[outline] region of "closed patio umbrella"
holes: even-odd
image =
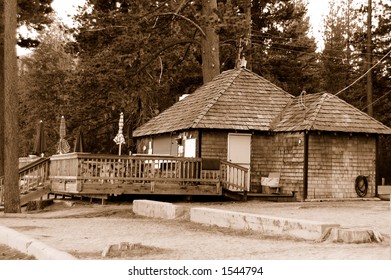
[[[44,153],[46,152],[46,141],[45,137],[44,124],[42,120],[41,119],[37,129],[37,132],[34,145],[33,154],[35,154],[39,156],[44,157]]]
[[[119,125],[119,129],[117,134],[115,138],[113,139],[118,146],[119,144],[119,155],[121,155],[121,145],[124,144],[125,144],[125,139],[123,133],[124,117],[122,111],[120,114]]]
[[[70,150],[70,146],[66,139],[65,140],[66,133],[66,129],[65,120],[64,116],[61,117],[60,126],[60,139],[57,146],[57,153],[60,154],[68,153]]]
[[[82,132],[79,128],[79,130],[76,137],[74,148],[74,152],[84,152],[84,137]]]

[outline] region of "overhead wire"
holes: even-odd
[[[374,104],[386,96],[391,93],[391,90],[387,92],[380,97],[378,98],[374,101],[363,108],[360,110],[362,111],[369,107],[370,106]]]
[[[281,50],[293,52],[298,53],[306,54],[310,55],[314,55],[314,54],[318,56],[323,58],[338,59],[345,59],[347,58],[334,56],[329,55],[314,53],[315,52],[301,51],[288,48],[290,46],[288,45],[279,44],[279,46],[286,46],[287,48],[278,47],[274,46],[267,46],[269,48],[277,50]],[[253,43],[255,42],[255,44],[261,45],[262,42],[256,41],[253,41]],[[267,45],[263,45],[265,46]]]
[[[259,35],[252,35],[254,34],[250,35],[255,38],[275,39],[287,40],[292,40],[292,38],[284,37]],[[273,44],[277,44],[279,45],[295,47],[302,48],[308,48],[308,45],[303,45],[295,43],[291,43],[290,41],[289,45],[281,44],[273,42]],[[327,48],[327,52],[328,51],[339,53],[341,52],[341,49],[339,49]],[[369,54],[366,52],[361,52],[358,54],[362,55]],[[373,54],[373,56],[376,56],[380,57],[383,55],[379,54]],[[373,47],[376,47],[375,43],[374,45],[373,43]],[[336,57],[334,58],[339,58],[337,57]],[[267,34],[266,32],[265,34]],[[332,57],[331,55],[330,57]]]
[[[364,77],[381,62],[389,55],[391,54],[391,50],[386,54],[376,63],[371,67],[363,74],[353,82],[351,84],[339,91],[335,94],[333,95],[337,96],[338,95],[349,88],[355,84]]]

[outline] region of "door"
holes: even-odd
[[[247,189],[249,192],[250,186],[250,173],[251,151],[251,134],[229,133],[228,136],[228,153],[227,158],[228,162],[234,163],[249,169],[247,177]],[[233,172],[228,172],[227,175],[230,180],[245,180],[239,176]]]

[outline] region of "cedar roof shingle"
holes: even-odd
[[[237,130],[270,131],[278,132],[313,131],[321,131],[357,133],[391,134],[391,129],[334,95],[327,93],[307,94],[303,96],[294,97],[262,77],[246,69],[242,68],[225,71],[217,76],[210,82],[202,86],[183,100],[178,102],[134,131],[132,136],[137,137],[198,128]]]
[[[246,69],[243,68],[226,71],[216,77],[210,82],[202,86],[183,100],[178,102],[134,131],[132,136],[137,137],[164,133],[194,128],[228,129],[241,130],[251,130],[268,131],[270,128],[270,124],[286,105],[293,97],[283,90],[262,77]]]
[[[273,122],[271,129],[276,132],[290,132],[307,130],[312,131],[347,132],[352,133],[385,134],[391,134],[391,129],[380,122],[334,95],[327,93],[317,93],[297,97],[292,100]]]

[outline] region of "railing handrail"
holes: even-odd
[[[48,178],[48,169],[50,158],[38,158],[38,159],[20,168],[19,169],[19,186],[22,192],[31,187],[30,182],[34,182],[31,184],[37,185],[41,183]],[[4,176],[0,176],[0,204],[3,204],[4,200]],[[39,170],[43,170],[42,176],[38,174],[36,175],[27,175],[31,173],[38,172]],[[24,179],[27,177],[27,181],[27,185],[24,185],[26,182]],[[32,178],[28,178],[32,176]],[[32,179],[32,181],[29,180]]]
[[[223,189],[224,188],[229,189],[232,187],[240,190],[246,192],[248,188],[248,183],[247,179],[248,177],[249,169],[238,164],[230,162],[224,160],[220,160],[220,169],[221,175],[220,175]],[[241,175],[237,174],[236,173],[236,179],[234,174],[233,172],[233,177],[227,174],[229,174],[229,173],[228,169],[232,170],[230,169],[232,168],[237,170],[237,172],[241,172]],[[222,167],[225,165],[225,168]]]
[[[236,168],[243,171],[248,172],[249,170],[249,169],[238,164],[230,162],[223,160],[221,160],[221,163],[228,165],[228,166]]]
[[[136,155],[128,156],[108,155],[92,155],[85,154],[81,155],[78,155],[77,158],[80,159],[97,159],[128,160],[165,160],[186,161],[191,161],[196,162],[201,161],[201,158],[187,158],[181,157],[169,156],[157,155],[159,156],[153,155]]]
[[[123,155],[101,154],[78,153],[68,153],[70,154],[56,155],[50,159],[57,160],[74,158],[83,159],[96,159],[119,160],[133,160],[131,159],[140,160],[166,160],[187,161],[200,162],[201,158],[180,157],[168,155],[153,155],[143,154]]]
[[[24,172],[30,169],[34,168],[43,163],[51,161],[49,157],[42,157],[20,168],[19,169],[19,174]]]
[[[34,168],[38,166],[43,163],[50,161],[50,158],[40,158],[20,168],[19,169],[19,175],[30,169]],[[2,176],[0,176],[0,180],[2,180],[4,179],[4,175]],[[0,185],[1,187],[1,183]]]

